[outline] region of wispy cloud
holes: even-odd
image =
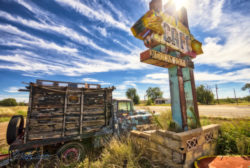
[[[9,25],[4,25],[0,24],[0,31],[5,32],[3,33],[8,33],[10,34],[8,39],[2,40],[0,40],[0,42],[3,46],[7,42],[7,45],[12,45],[16,46],[18,45],[24,47],[22,46],[26,46],[28,47],[33,46],[46,49],[51,49],[55,50],[59,52],[65,52],[74,53],[78,51],[76,48],[72,48],[64,46],[61,46],[53,42],[50,42],[34,36],[35,35],[31,35],[23,31],[22,31],[16,27]],[[5,40],[9,40],[10,41],[7,41]]]
[[[199,0],[191,0],[188,9],[190,17],[190,25],[193,27],[197,27],[202,28],[204,32],[208,32],[213,35],[204,39],[205,42],[203,46],[204,54],[198,57],[194,62],[201,64],[206,64],[223,68],[230,69],[235,67],[239,67],[243,65],[250,65],[250,61],[249,57],[250,51],[250,29],[247,28],[250,27],[249,16],[243,14],[238,11],[233,11],[227,12],[225,9],[225,1],[223,0],[216,1],[216,0],[207,1]]]
[[[17,93],[19,89],[20,88],[16,87],[12,86],[14,87],[10,87],[4,91],[11,93]]]
[[[102,36],[107,37],[108,36],[108,32],[107,32],[106,28],[102,27],[95,27],[95,28]]]
[[[77,12],[78,12],[84,16],[89,18],[90,19],[100,21],[106,23],[110,26],[115,27],[130,33],[129,28],[127,25],[122,22],[119,21],[114,19],[113,16],[105,12],[101,9],[95,10],[85,4],[80,2],[80,1],[62,0],[55,0],[59,3],[58,4],[68,7],[68,6],[72,8]]]
[[[149,84],[165,85],[167,85],[169,82],[169,78],[168,73],[154,73],[150,74],[147,74],[140,82],[140,83]]]
[[[81,80],[82,82],[93,83],[103,85],[111,85],[111,83],[102,81],[103,80],[99,80],[94,78],[84,78]]]
[[[195,77],[196,81],[205,82],[209,82],[224,83],[228,83],[230,82],[239,83],[237,82],[242,83],[249,82],[250,80],[250,68],[244,68],[239,70],[225,73],[217,72],[195,72]]]

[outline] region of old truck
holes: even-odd
[[[10,146],[9,153],[6,157],[1,156],[2,160],[0,167],[6,165],[13,163],[24,164],[29,160],[37,160],[38,164],[47,157],[55,156],[61,160],[66,165],[70,163],[80,161],[85,155],[89,148],[97,148],[107,141],[113,136],[120,136],[127,133],[131,130],[135,130],[138,125],[149,124],[151,119],[151,114],[144,111],[135,111],[133,107],[133,102],[128,99],[112,99],[112,94],[114,87],[103,88],[98,84],[77,83],[42,80],[37,80],[36,83],[29,83],[26,88],[19,91],[29,91],[29,106],[25,123],[24,117],[19,115],[13,116],[9,123],[7,130],[7,142]]]

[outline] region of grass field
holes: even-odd
[[[27,112],[28,106],[18,106],[8,107],[0,106],[0,122],[4,122],[9,121],[12,116],[15,115],[22,115],[26,117],[27,116]]]
[[[105,167],[123,167],[125,159],[128,167],[152,167],[150,160],[144,157],[143,153],[145,152],[146,147],[142,145],[143,146],[136,146],[132,140],[128,137],[124,138],[118,139],[114,138],[105,148],[103,148],[100,155],[89,154],[83,162],[77,165],[77,167],[90,167],[94,168]],[[217,154],[224,155],[231,154],[235,155],[239,154],[250,155],[250,119],[244,118],[239,118],[235,119],[233,118],[217,117],[201,116],[201,125],[217,124],[221,124],[220,135],[218,141],[217,150]],[[27,106],[18,106],[16,107],[0,107],[0,118],[5,118],[9,120],[12,115],[21,114],[26,116]],[[163,129],[169,129],[171,118],[171,114],[170,110],[165,110],[170,107],[162,106],[163,108],[159,115],[156,119],[157,120],[156,125],[160,124]],[[5,141],[7,122],[2,122],[0,125],[5,125],[1,127],[0,140],[0,153],[8,153],[8,147]],[[155,108],[157,106],[151,106]]]

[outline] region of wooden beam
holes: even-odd
[[[66,89],[64,101],[64,106],[63,117],[63,121],[62,125],[63,123],[62,127],[63,125],[62,133],[62,137],[64,137],[65,133],[65,128],[66,114],[65,116],[67,109],[67,96],[68,92],[67,94],[68,90],[68,86]]]
[[[80,118],[80,134],[82,134],[82,126],[83,116],[83,112],[84,98],[84,94],[82,90],[81,99],[81,105],[80,109],[81,107]]]
[[[29,100],[29,105],[27,115],[25,130],[24,140],[24,144],[28,143],[27,142],[29,132],[29,128],[28,130],[29,126],[30,118],[32,112],[33,102],[33,94],[32,96],[33,92],[33,87],[34,86],[30,85],[30,89]]]

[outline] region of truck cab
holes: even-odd
[[[143,110],[135,110],[134,107],[133,101],[130,99],[113,99],[112,104],[113,102],[114,116],[114,133],[118,135],[124,134],[132,130],[136,130],[136,127],[140,125],[150,124],[151,122],[152,115],[148,112]]]

